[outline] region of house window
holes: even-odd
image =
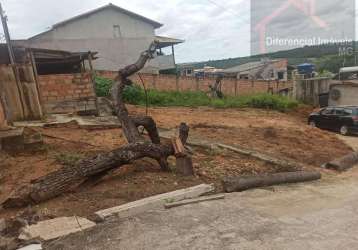
[[[284,77],[285,73],[283,72],[278,72],[278,79],[280,80],[284,80]]]
[[[114,38],[120,38],[122,36],[121,33],[120,25],[113,25],[113,34]]]

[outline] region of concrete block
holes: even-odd
[[[19,129],[15,129],[4,131],[0,131],[0,140],[1,148],[6,151],[11,152],[24,150],[24,134],[23,136],[24,129],[22,128],[17,128]]]
[[[41,244],[32,244],[18,249],[16,250],[41,250],[43,249]]]
[[[65,236],[69,234],[81,231],[95,226],[95,223],[84,218],[76,217],[61,217],[50,220],[42,221],[34,225],[28,226],[24,228],[22,233],[20,234],[19,239],[24,240],[29,240],[37,238],[44,240],[50,240]]]
[[[210,185],[204,184],[192,187],[158,195],[150,197],[144,199],[129,203],[120,206],[98,211],[95,215],[97,221],[102,221],[109,217],[115,216],[121,218],[125,218],[138,215],[138,214],[149,211],[155,209],[162,209],[164,204],[171,202],[177,202],[182,200],[195,198],[200,196],[211,192],[215,189],[213,184]]]

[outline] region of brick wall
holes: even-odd
[[[84,74],[67,74],[49,75],[39,76],[39,81],[41,100],[47,113],[61,113],[84,112],[89,112],[87,113],[95,112],[96,108],[95,101],[95,95],[89,72]]]
[[[209,91],[209,85],[213,85],[215,82],[215,78],[199,78],[182,76],[178,77],[171,75],[163,75],[141,74],[141,77],[147,88],[150,88],[160,90],[173,90],[184,91],[188,90],[195,91]],[[264,93],[271,92],[276,93],[280,90],[292,87],[292,82],[286,82],[266,81],[260,80],[256,81],[246,80],[240,80],[233,78],[225,78],[222,82],[222,90],[225,95],[232,96],[236,96],[257,93]],[[117,73],[110,71],[102,71],[97,73],[104,78],[114,79]],[[138,74],[131,77],[132,81],[140,85],[142,84]]]

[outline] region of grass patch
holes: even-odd
[[[83,157],[82,155],[73,153],[62,153],[55,155],[56,162],[57,162],[63,165],[68,166],[75,166]]]
[[[226,97],[222,99],[212,99],[207,96],[206,93],[197,91],[184,91],[180,92],[176,91],[159,91],[151,89],[152,90],[148,90],[148,104],[151,106],[157,106],[168,107],[172,106],[193,107],[205,106],[219,108],[239,108],[250,107],[255,108],[276,110],[284,112],[298,107],[299,103],[289,98],[277,95],[265,94],[257,94],[235,97]],[[127,103],[135,105],[146,105],[146,96],[144,90],[139,86],[135,85],[133,86],[126,86],[124,93],[124,99]],[[113,81],[104,78],[96,77],[96,83],[97,87],[96,90],[98,96],[108,96],[113,83]]]
[[[170,91],[166,91],[148,90],[148,104],[152,106],[161,106],[165,107],[176,106],[193,107],[206,106],[218,108],[240,108],[247,107],[276,110],[284,112],[298,107],[299,103],[289,98],[277,95],[265,94],[258,94],[235,97],[226,97],[222,99],[211,99],[204,92],[182,91],[184,92]],[[144,91],[138,86],[130,86],[125,89],[124,94],[124,98],[126,102],[135,105],[146,105],[146,99]]]

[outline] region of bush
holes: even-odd
[[[151,89],[147,91],[148,99],[148,105],[157,106],[181,106],[188,107],[209,106],[219,108],[238,108],[247,107],[277,110],[282,112],[298,107],[298,102],[294,101],[289,98],[277,95],[265,94],[258,94],[235,97],[226,97],[222,99],[210,99],[206,93],[198,91],[185,91],[181,92],[175,91],[159,91]],[[135,84],[131,86],[126,86],[123,93],[124,101],[127,103],[135,105],[146,105],[146,95],[144,90],[139,86]],[[112,80],[100,77],[96,77],[96,92],[98,97],[108,97],[113,84]]]
[[[97,76],[95,79],[96,89],[96,95],[99,97],[106,97],[110,95],[110,91],[113,85],[113,80]]]
[[[159,91],[150,89],[147,93],[148,95],[148,105],[157,106],[181,106],[188,107],[209,106],[219,108],[236,108],[249,107],[256,108],[277,110],[283,112],[298,107],[298,102],[286,97],[278,96],[280,95],[262,94],[258,94],[236,97],[228,97],[221,99],[211,99],[203,92],[185,91],[181,92],[173,91]],[[125,87],[124,96],[124,100],[128,103],[136,105],[146,105],[146,98],[144,90],[136,85]]]
[[[247,104],[249,107],[258,108],[269,109],[281,111],[286,111],[290,109],[296,108],[298,106],[298,102],[292,100],[288,98],[276,95],[266,94],[261,94],[259,95],[253,96],[247,100]]]
[[[126,86],[124,90],[123,95],[124,101],[130,104],[137,105],[145,103],[145,95],[144,90],[142,90],[138,85],[135,85],[131,86]]]

